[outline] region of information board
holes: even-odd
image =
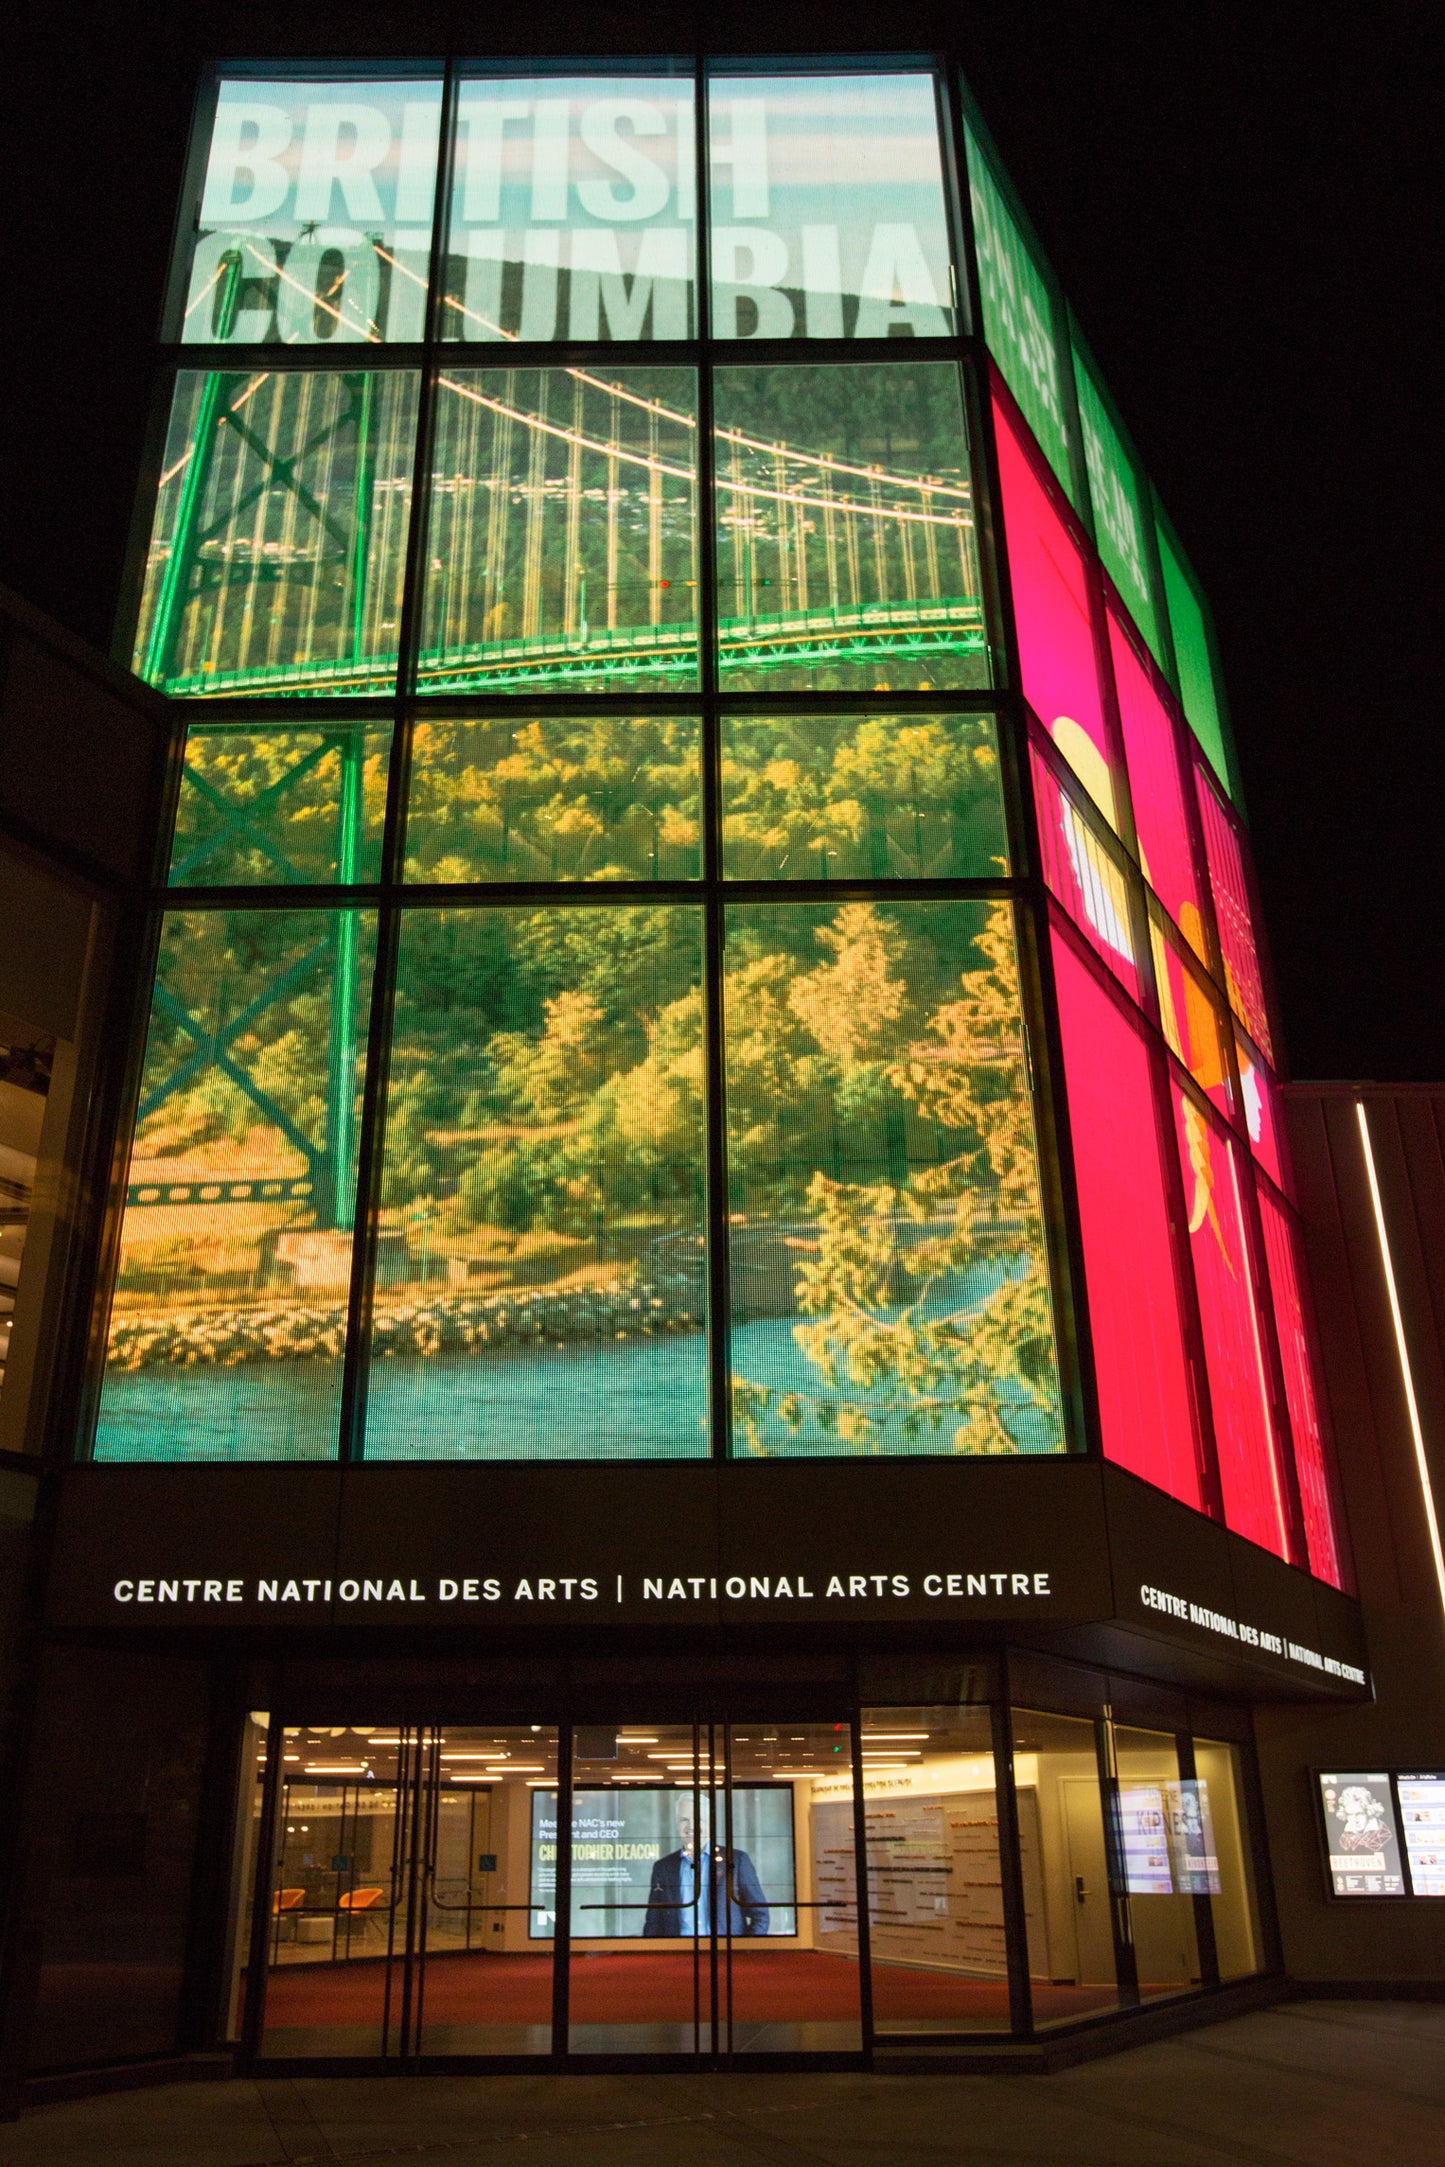
[[[1416,1897],[1445,1897],[1445,1771],[1401,1773],[1395,1776],[1399,1818],[1402,1827],[1411,1892]]]
[[[1390,1777],[1386,1772],[1321,1772],[1318,1779],[1325,1824],[1332,1891],[1338,1897],[1406,1895],[1400,1832]]]

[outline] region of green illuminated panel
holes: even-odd
[[[1076,351],[1074,364],[1081,428],[1100,557],[1157,659],[1161,659],[1161,645],[1148,562],[1143,498],[1133,465],[1092,376]]]
[[[1233,786],[1221,723],[1210,644],[1203,609],[1185,565],[1162,527],[1155,528],[1182,704],[1191,727],[1220,781],[1232,792]]]
[[[843,718],[822,716],[725,717],[722,726],[721,782],[724,874],[737,879],[992,878],[1006,871],[1008,863],[995,725],[990,717],[897,715]]]
[[[167,919],[160,948],[127,1192],[96,1447],[99,1460],[329,1459],[337,1454],[342,1364],[351,1269],[357,1138],[375,946],[372,911],[255,910],[175,913]]]
[[[726,690],[932,689],[984,686],[988,675],[970,464],[958,370],[951,362],[724,368],[715,372],[719,675]]]
[[[291,724],[262,727],[208,721],[190,724],[169,873],[171,886],[339,884],[372,881],[379,876],[391,729],[341,721],[315,729]]]
[[[696,687],[696,379],[691,369],[448,369],[439,378],[419,685],[424,691],[675,690]]]
[[[699,724],[693,717],[634,718],[621,714],[607,717],[419,721],[415,729],[407,836],[407,877],[428,882],[697,879],[701,869]]]
[[[1037,440],[1065,489],[1072,495],[1073,483],[1049,279],[1029,250],[1005,203],[971,130],[965,134],[975,245],[986,341]]]
[[[424,335],[442,86],[437,80],[382,80],[347,74],[328,80],[309,70],[304,79],[223,79],[218,88],[201,204],[185,244],[190,249],[180,335],[184,342],[333,346],[382,341],[419,341]]]
[[[148,553],[133,665],[138,674],[172,694],[352,694],[389,689],[395,682],[419,381],[414,373],[264,371],[245,374],[182,372],[177,379]]]
[[[1056,1453],[1064,1449],[1031,1102],[1024,1053],[1014,932],[1007,904],[893,901],[737,906],[729,907],[725,967],[733,1451],[742,1456]]]

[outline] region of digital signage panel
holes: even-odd
[[[1396,1779],[1399,1820],[1402,1828],[1411,1892],[1416,1897],[1445,1897],[1445,1771],[1398,1773]]]
[[[1318,1780],[1326,1833],[1332,1892],[1341,1897],[1406,1895],[1400,1829],[1389,1774],[1381,1772],[1320,1773]]]
[[[576,1939],[679,1939],[710,1935],[714,1924],[720,1937],[794,1936],[797,1928],[792,1789],[784,1785],[735,1786],[715,1815],[720,1831],[730,1822],[730,1844],[713,1841],[711,1796],[688,1787],[578,1788],[572,1796],[571,1935]],[[551,1938],[556,1924],[557,1794],[540,1788],[532,1793],[529,1937]]]

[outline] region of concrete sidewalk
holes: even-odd
[[[260,2079],[179,2085],[38,2109],[0,2130],[0,2167],[273,2167],[273,2163],[434,2161],[441,2167],[772,2167],[975,2167],[1278,2167],[1445,2167],[1445,2005],[1318,2002],[1285,2005],[1045,2077],[909,2077],[854,2074]]]

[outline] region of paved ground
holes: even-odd
[[[1048,2077],[917,2077],[838,2075],[241,2080],[180,2086],[42,2108],[0,2129],[0,2167],[272,2167],[272,2163],[435,2161],[438,2167],[904,2167],[1280,2167],[1445,2167],[1445,2005],[1304,2002],[1255,2014]]]

